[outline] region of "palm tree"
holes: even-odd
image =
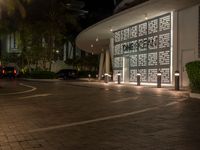
[[[16,11],[14,10],[18,10],[23,18],[27,17],[26,16],[26,12],[25,9],[23,5],[23,3],[29,3],[33,0],[0,0],[0,9],[2,9],[2,10],[7,12],[8,14],[12,14]]]

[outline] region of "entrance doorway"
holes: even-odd
[[[129,82],[129,58],[130,57],[126,56],[124,58],[124,82]]]

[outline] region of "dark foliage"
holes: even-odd
[[[200,93],[200,61],[192,61],[194,62],[190,62],[186,64],[186,68],[188,76],[190,81],[190,85],[192,92],[195,92]]]

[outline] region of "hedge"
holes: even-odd
[[[30,78],[35,79],[52,79],[56,78],[56,74],[54,72],[46,71],[32,71],[29,75]]]
[[[186,69],[188,76],[188,77],[190,81],[190,87],[192,91],[192,92],[199,93],[200,93],[200,61],[192,61],[194,62],[190,62],[186,64]]]

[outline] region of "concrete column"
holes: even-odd
[[[113,62],[114,50],[114,38],[111,38],[110,41],[109,49],[110,49],[111,62]]]
[[[101,53],[100,57],[99,68],[99,75],[98,79],[100,80],[102,76],[103,72],[104,62],[104,53]]]
[[[64,43],[64,48],[63,57],[63,61],[66,61],[67,53],[67,45],[68,44]]]
[[[105,73],[108,73],[109,75],[110,71],[110,50],[108,48],[105,53],[106,53],[106,54],[105,58],[106,56],[105,61]]]

